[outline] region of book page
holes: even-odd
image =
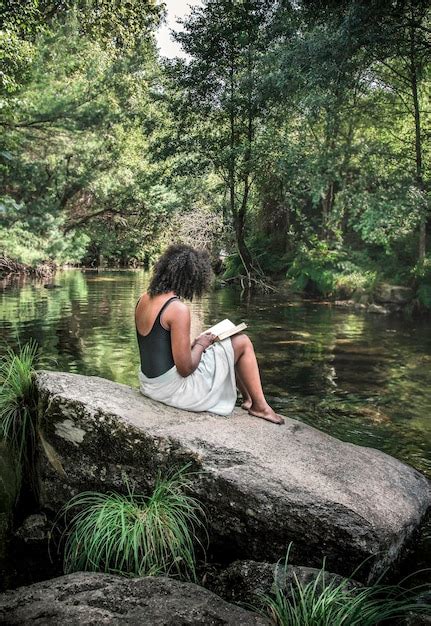
[[[227,331],[235,328],[235,324],[233,324],[230,320],[226,318],[212,327],[205,331],[203,332],[210,332],[213,334],[218,336],[218,335]]]
[[[219,333],[218,337],[220,341],[228,337],[230,337],[240,332],[241,332],[247,328],[247,325],[244,323],[240,324],[220,333]]]

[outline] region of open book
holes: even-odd
[[[220,341],[224,339],[234,335],[246,329],[247,325],[244,323],[237,325],[233,324],[229,319],[225,319],[203,332],[210,332],[216,336],[216,341],[219,340]]]

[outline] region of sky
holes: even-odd
[[[161,55],[170,58],[177,56],[183,57],[187,56],[183,52],[180,45],[173,41],[170,36],[170,29],[178,30],[179,26],[176,22],[176,17],[183,17],[189,13],[190,7],[195,5],[200,4],[200,0],[164,0],[164,4],[166,5],[167,13],[166,23],[159,28],[156,36],[157,42]]]

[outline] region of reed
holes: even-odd
[[[65,573],[76,571],[99,571],[123,575],[144,576],[166,575],[188,580],[196,580],[195,561],[195,545],[198,541],[196,532],[203,529],[204,514],[201,505],[190,493],[190,475],[187,466],[163,478],[159,478],[152,493],[149,497],[132,493],[127,483],[127,495],[110,492],[106,494],[88,491],[76,495],[65,505],[60,513],[67,525],[62,535],[65,539],[64,558],[63,564]],[[77,509],[77,513],[70,518],[71,513]]]

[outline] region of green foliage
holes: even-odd
[[[111,261],[145,257],[147,245],[154,242],[172,205],[172,199],[161,198],[157,168],[149,163],[148,139],[150,134],[160,123],[160,107],[153,104],[150,91],[157,88],[159,71],[155,62],[154,41],[150,33],[156,25],[161,8],[153,2],[130,2],[120,9],[113,0],[98,2],[66,2],[55,8],[42,2],[37,3],[37,11],[50,16],[36,37],[31,27],[31,36],[22,26],[23,14],[18,11],[13,20],[15,31],[32,48],[25,75],[21,66],[16,70],[17,84],[5,96],[1,108],[0,122],[5,130],[0,147],[0,178],[5,192],[0,208],[1,248],[12,257],[32,264],[49,257],[60,263],[79,263],[89,249],[96,249],[96,261],[101,255]],[[164,195],[169,196],[170,190],[164,189]]]
[[[218,245],[230,254],[226,277],[244,273],[239,261],[251,272],[278,275],[294,260],[289,272],[296,284],[320,294],[350,293],[373,284],[376,269],[389,281],[409,283],[412,268],[425,253],[419,247],[421,223],[430,233],[430,176],[431,142],[426,141],[430,120],[428,97],[431,84],[428,37],[430,12],[426,2],[391,3],[321,2],[317,12],[310,3],[295,4],[272,0],[233,3],[227,0],[212,0],[193,8],[176,37],[189,59],[162,63],[157,57],[154,34],[165,8],[153,0],[122,2],[115,0],[25,0],[19,3],[7,0],[0,5],[0,128],[0,183],[4,191],[0,210],[1,246],[9,255],[33,264],[49,255],[58,261],[118,264],[149,262],[174,238],[187,236],[190,215],[216,215],[223,223],[223,238]],[[349,268],[337,266],[359,251],[370,259]],[[428,281],[418,280],[418,297],[428,303]],[[215,238],[197,237],[217,255]],[[346,251],[337,258],[329,258],[334,250]]]
[[[431,257],[426,257],[423,262],[416,265],[412,271],[412,276],[417,280],[417,296],[420,303],[427,309],[431,309]]]
[[[0,225],[0,250],[3,254],[23,263],[34,266],[48,259],[60,264],[78,264],[83,258],[90,239],[87,234],[73,232],[63,235],[57,221],[46,218],[47,223],[51,222],[44,235],[36,235],[28,229],[28,224],[18,221],[11,227],[5,228]]]
[[[417,290],[417,294],[419,301],[422,305],[428,309],[431,309],[431,284],[420,284]]]
[[[280,626],[360,626],[377,626],[384,623],[394,623],[397,619],[405,617],[411,612],[431,615],[431,608],[429,604],[417,602],[416,597],[420,591],[424,590],[423,586],[407,590],[398,586],[376,585],[369,587],[361,587],[355,584],[352,578],[328,580],[324,563],[315,580],[303,585],[293,571],[293,581],[289,587],[289,598],[276,580],[274,581],[275,591],[272,595],[260,595],[260,610],[263,615],[268,616],[275,625]],[[284,570],[287,576],[287,557]]]
[[[190,487],[190,477],[186,472],[188,466],[163,478],[159,478],[151,495],[147,497],[132,493],[127,484],[128,494],[85,492],[76,495],[63,507],[62,514],[67,518],[75,508],[80,509],[68,523],[63,535],[67,536],[64,555],[64,569],[66,573],[77,571],[101,571],[129,576],[163,575],[195,580],[195,552],[194,545],[197,541],[196,534],[203,524],[202,519],[203,511],[197,500],[187,492]]]
[[[303,247],[295,258],[287,273],[287,277],[293,279],[295,288],[299,290],[315,290],[322,295],[328,295],[333,291],[335,284],[333,268],[334,263],[339,259],[339,251],[330,250],[327,244],[316,241],[315,248],[309,248]]]
[[[309,246],[302,246],[293,261],[287,272],[287,277],[292,279],[294,288],[325,297],[336,295],[340,297],[351,297],[355,291],[368,290],[372,289],[377,279],[377,273],[354,262],[350,253],[344,249],[330,247],[328,243],[312,239]]]
[[[16,455],[20,467],[31,465],[36,436],[36,393],[33,376],[38,357],[38,348],[36,342],[32,340],[22,347],[16,355],[10,348],[0,359],[0,437],[9,444]]]
[[[18,88],[21,81],[28,76],[33,54],[33,48],[30,42],[21,39],[14,30],[0,30],[0,61],[3,69],[0,73],[0,94],[13,94]],[[0,104],[6,102],[0,96]]]

